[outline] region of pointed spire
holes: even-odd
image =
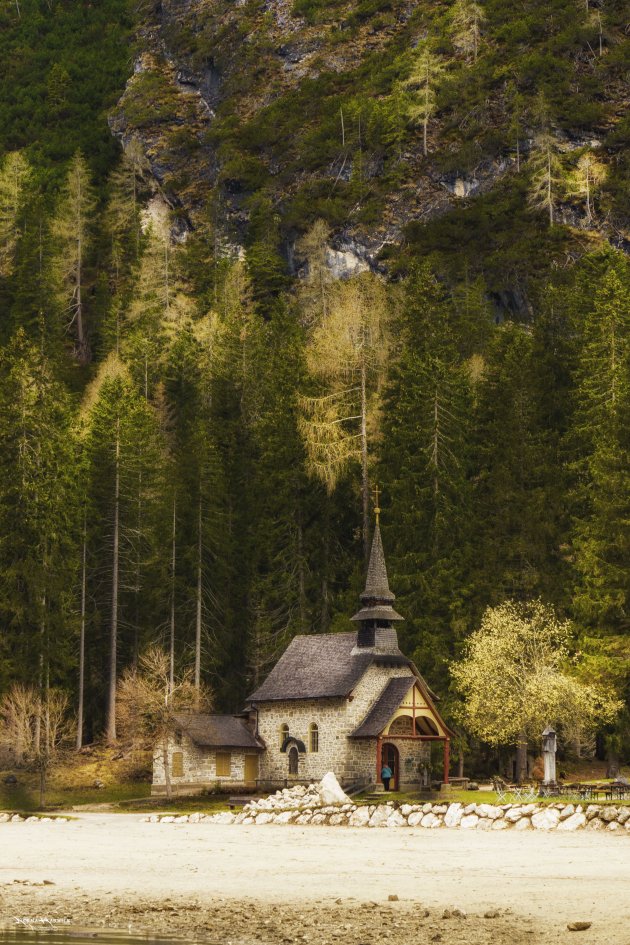
[[[404,619],[391,606],[395,598],[389,587],[385,557],[380,530],[379,517],[380,510],[377,504],[375,508],[376,520],[364,590],[360,596],[360,600],[363,606],[351,619],[366,624],[383,626],[393,621],[400,621]]]
[[[374,531],[368,568],[367,572],[365,588],[360,598],[363,603],[373,600],[393,602],[396,596],[390,591],[379,523],[377,519]]]

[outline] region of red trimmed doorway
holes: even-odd
[[[398,748],[392,743],[382,743],[382,766],[386,765],[393,771],[393,777],[390,783],[390,788],[398,792],[399,786],[400,761]]]

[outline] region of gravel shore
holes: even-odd
[[[464,945],[583,942],[587,945],[630,945],[630,845],[626,836],[584,832],[573,834],[454,831],[367,830],[359,828],[146,823],[137,815],[83,814],[68,823],[10,823],[0,825],[0,915],[5,926],[49,920],[51,924],[143,931],[232,945],[378,945],[382,943]],[[566,926],[575,920],[593,923],[586,932],[570,932]]]

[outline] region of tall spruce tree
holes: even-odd
[[[576,457],[577,484],[573,541],[577,578],[573,599],[576,614],[584,628],[583,645],[590,656],[591,673],[614,686],[630,702],[630,648],[627,641],[630,622],[630,595],[628,577],[630,554],[630,302],[628,262],[619,254],[609,251],[599,263],[599,281],[590,304],[580,296],[581,334],[577,365],[577,383],[574,425],[569,435]],[[621,729],[609,732],[608,747],[609,765],[617,765]]]
[[[59,304],[64,324],[75,336],[75,353],[79,363],[87,363],[90,359],[90,349],[88,337],[86,299],[89,282],[88,273],[89,250],[93,236],[94,221],[93,217],[96,206],[96,198],[88,166],[82,154],[78,151],[71,161],[52,226],[55,245],[54,267]]]
[[[138,573],[138,552],[149,562],[153,556],[156,514],[149,514],[162,492],[160,485],[163,463],[157,420],[150,405],[136,387],[126,366],[113,354],[103,364],[95,380],[86,393],[83,409],[83,419],[89,475],[89,520],[87,526],[92,555],[91,591],[102,619],[91,655],[92,667],[104,705],[105,731],[108,742],[116,741],[116,686],[121,668],[136,656],[129,634],[120,632],[134,626],[135,602],[134,592]],[[158,615],[150,610],[151,600],[144,594],[147,610],[143,617],[143,623]],[[138,528],[139,502],[145,509]]]
[[[4,627],[2,665],[11,678],[36,683],[40,689],[47,688],[51,678],[68,686],[75,656],[72,641],[73,622],[71,593],[76,565],[76,458],[71,425],[72,418],[68,396],[39,347],[28,340],[20,330],[2,353],[0,364],[0,545],[0,567],[3,575],[0,605]]]
[[[472,552],[470,502],[472,392],[470,379],[458,349],[457,310],[427,265],[419,266],[407,282],[401,319],[401,349],[386,390],[381,452],[380,477],[388,510],[383,523],[392,575],[407,622],[402,630],[415,657],[436,682],[447,682],[446,663],[467,623],[466,610]]]

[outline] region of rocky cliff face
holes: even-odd
[[[623,94],[610,69],[604,76],[605,53],[589,55],[588,23],[573,4],[557,0],[557,20],[564,30],[575,16],[584,21],[584,32],[563,40],[549,21],[543,6],[527,20],[529,36],[506,49],[505,31],[511,23],[494,0],[488,0],[478,61],[463,55],[453,39],[452,10],[438,3],[421,5],[404,0],[364,0],[358,3],[323,3],[319,0],[166,0],[144,7],[133,74],[109,124],[122,141],[141,140],[156,183],[185,226],[194,226],[212,200],[222,208],[216,216],[228,244],[244,243],[253,205],[264,199],[280,216],[285,247],[318,215],[327,219],[336,234],[330,264],[341,275],[372,264],[403,242],[410,223],[425,224],[517,180],[536,134],[536,99],[553,92],[527,74],[524,57],[548,54],[551,40],[571,47],[571,68],[564,84],[575,89],[576,109],[583,95],[600,96],[591,116],[564,114],[560,104],[547,116],[560,152],[581,154],[585,147],[598,147],[612,167],[618,161],[613,138],[623,112]],[[409,118],[409,72],[414,53],[426,40],[434,41],[442,76],[433,93],[436,103],[428,122],[428,155],[424,155],[421,131]],[[557,221],[575,229],[598,230],[621,246],[628,239],[624,217],[610,203],[594,222],[565,193],[558,202]],[[601,96],[592,79],[597,69],[601,74]],[[539,15],[542,32],[532,29],[531,18]],[[616,55],[610,24],[610,50]]]

